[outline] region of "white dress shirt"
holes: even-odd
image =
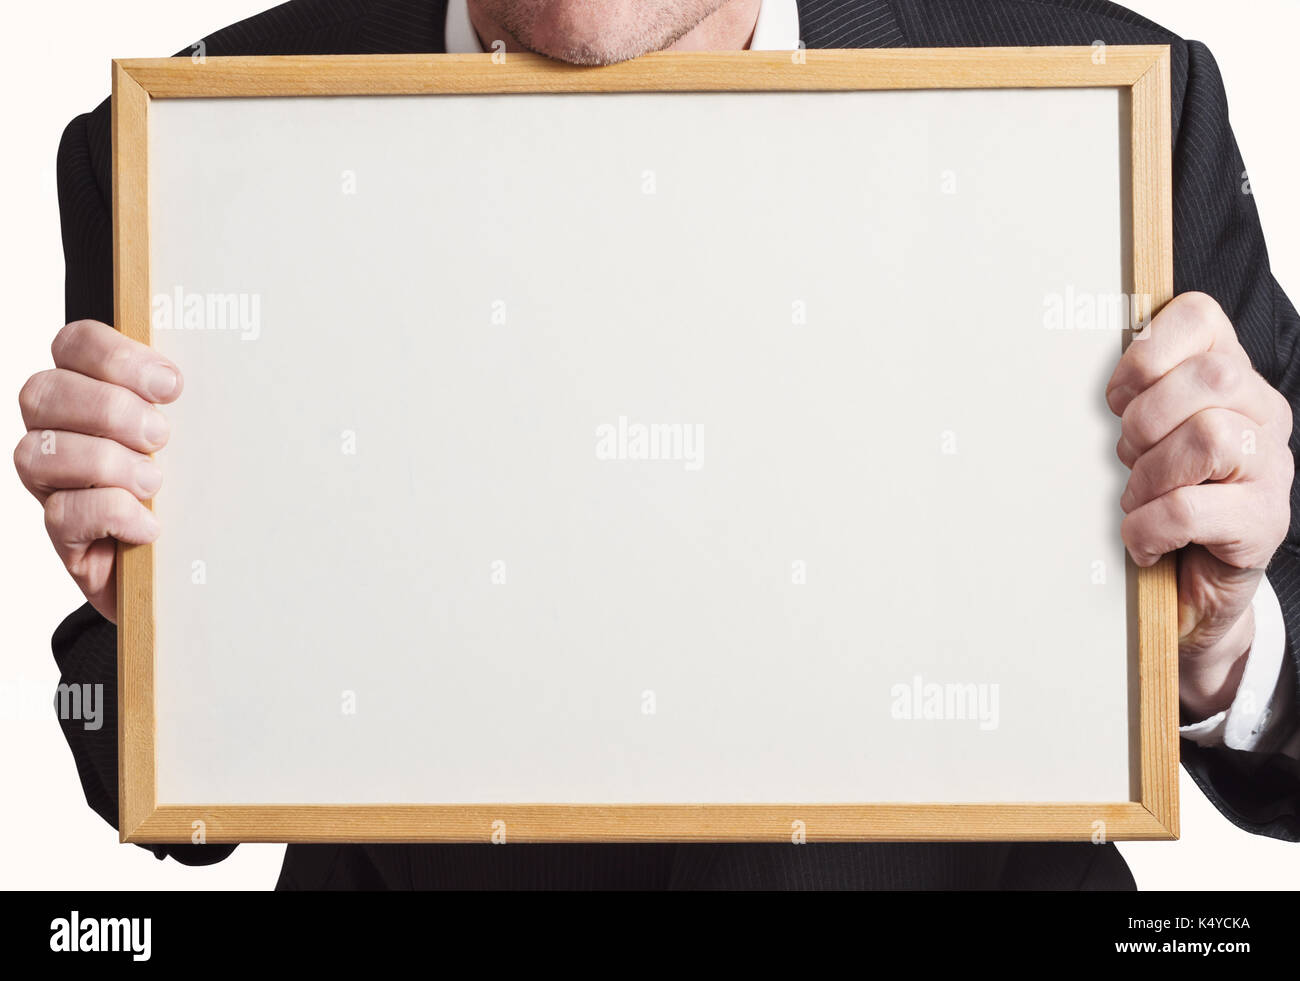
[[[1202,721],[1179,728],[1184,737],[1202,746],[1224,745],[1232,749],[1253,750],[1269,745],[1268,735],[1289,731],[1289,720],[1294,711],[1290,694],[1290,666],[1285,657],[1285,628],[1279,601],[1265,576],[1253,600],[1256,627],[1254,640],[1234,701],[1229,708]],[[751,43],[750,50],[796,50],[799,45],[799,20],[796,0],[762,0]],[[447,53],[485,53],[468,15],[467,0],[449,0],[445,24],[445,39]],[[1276,747],[1300,759],[1300,730],[1287,746]]]

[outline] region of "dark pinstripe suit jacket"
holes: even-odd
[[[809,47],[850,47],[1158,43],[1172,45],[1176,289],[1207,291],[1227,310],[1255,367],[1300,410],[1300,318],[1272,276],[1253,197],[1241,192],[1244,168],[1229,126],[1225,94],[1215,62],[1202,43],[1186,42],[1117,5],[1095,0],[798,0],[802,38]],[[696,845],[434,846],[290,845],[278,885],[282,888],[453,887],[679,887],[1132,888],[1133,880],[1113,845],[1062,844],[846,845]],[[206,37],[208,55],[444,51],[445,0],[295,0]],[[66,264],[66,318],[112,321],[109,110],[107,101],[68,125],[59,149],[57,170]],[[1300,838],[1300,764],[1278,753],[1204,749],[1183,741],[1183,764],[1226,817],[1248,831],[1294,841]],[[115,628],[86,605],[60,624],[52,644],[63,682],[103,682],[109,719],[96,733],[67,722],[64,727],[89,804],[112,825],[116,822]],[[1286,617],[1288,660],[1295,665],[1300,627],[1300,514],[1294,490],[1291,531],[1268,570]],[[224,858],[233,846],[153,846],[156,855],[201,865]]]

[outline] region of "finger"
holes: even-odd
[[[1130,401],[1187,358],[1213,350],[1244,355],[1231,323],[1217,302],[1206,294],[1191,292],[1180,294],[1164,307],[1141,334],[1136,336],[1121,357],[1106,387],[1107,403],[1116,415],[1122,415]]]
[[[132,391],[65,369],[54,369],[33,375],[18,393],[23,420],[28,430],[61,430],[108,438],[141,452],[153,452],[165,445],[168,433],[167,421],[160,411]]]
[[[74,580],[90,604],[106,619],[116,625],[116,542],[111,539],[101,539],[85,547],[80,556],[69,568],[78,570],[73,574]]]
[[[1227,566],[1201,546],[1193,545],[1179,552],[1177,573],[1178,589],[1180,656],[1194,658],[1215,645],[1237,622],[1249,608],[1263,572],[1259,569],[1243,569]]]
[[[1136,564],[1142,567],[1151,566],[1162,556],[1194,542],[1203,545],[1216,557],[1235,568],[1264,568],[1271,558],[1275,545],[1269,545],[1272,529],[1252,518],[1263,510],[1263,489],[1256,483],[1211,483],[1177,488],[1130,512],[1121,524],[1121,535]]]
[[[1140,456],[1197,413],[1212,408],[1233,410],[1253,420],[1253,426],[1273,428],[1277,422],[1278,406],[1270,386],[1243,358],[1218,351],[1212,351],[1190,357],[1177,365],[1152,385],[1131,400],[1122,415],[1122,439],[1133,456]]]
[[[28,432],[20,441],[14,453],[15,466],[24,485],[43,504],[55,490],[106,487],[121,487],[141,500],[152,498],[162,484],[162,471],[148,456],[134,451],[112,440],[73,432],[46,430]]]
[[[173,363],[149,347],[125,336],[110,326],[94,320],[79,320],[65,325],[57,334],[51,346],[55,366],[82,374],[110,384],[128,388],[147,401],[158,403],[170,402],[180,395],[183,383],[179,370]]]
[[[1230,410],[1216,408],[1199,411],[1135,461],[1125,492],[1120,499],[1121,508],[1127,513],[1179,487],[1194,486],[1207,481],[1249,481],[1265,474],[1266,455],[1249,450],[1257,448],[1258,428],[1251,419]]]
[[[46,529],[61,557],[64,550],[87,545],[101,538],[111,538],[131,544],[147,544],[156,539],[159,529],[157,520],[149,509],[123,488],[109,487],[105,488],[58,490],[50,495],[45,504]]]
[[[159,531],[158,522],[149,510],[127,491],[120,488],[58,490],[45,501],[45,520],[47,531],[61,560],[82,591],[97,609],[110,619],[114,596],[114,574],[115,540],[133,544],[146,544],[156,539]]]

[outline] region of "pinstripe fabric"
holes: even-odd
[[[883,2],[862,2],[858,0],[799,0],[800,37],[808,48],[833,48],[842,47],[861,48],[902,46],[905,42],[890,4]]]
[[[1176,286],[1179,291],[1199,289],[1216,296],[1230,315],[1255,366],[1300,409],[1300,366],[1295,358],[1300,319],[1271,274],[1253,197],[1241,193],[1243,166],[1230,130],[1223,87],[1214,60],[1202,44],[1185,42],[1124,8],[1094,0],[799,0],[801,34],[808,47],[854,47],[1124,43],[1171,43],[1174,85]],[[1114,846],[1049,844],[824,845],[390,846],[290,845],[278,888],[1133,888],[1132,878]],[[207,55],[442,51],[445,0],[294,0],[207,37]],[[66,268],[66,320],[90,317],[112,323],[109,115],[107,102],[68,124],[59,148],[57,171]],[[88,804],[109,823],[116,825],[115,629],[87,605],[70,615],[56,630],[52,643],[62,682],[105,684],[107,720],[97,733],[63,725]],[[1300,840],[1300,764],[1276,753],[1205,749],[1183,742],[1183,762],[1216,805],[1231,819],[1252,832]],[[1286,617],[1289,661],[1295,664],[1300,630],[1300,510],[1294,488],[1292,532],[1268,571]],[[155,854],[195,865],[222,859],[231,847],[178,845],[153,847]]]

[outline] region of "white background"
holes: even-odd
[[[135,846],[116,846],[116,833],[86,806],[68,749],[49,707],[57,677],[48,642],[54,628],[82,599],[46,541],[39,508],[10,471],[0,482],[0,624],[0,685],[40,693],[35,717],[5,709],[0,721],[6,804],[0,815],[0,888],[270,888],[278,873],[282,846],[242,846],[220,865],[195,870],[159,861]],[[71,0],[61,4],[30,6],[9,16],[0,63],[9,136],[0,169],[7,195],[3,262],[9,329],[0,368],[0,390],[15,394],[28,375],[49,366],[48,342],[62,322],[62,263],[54,173],[55,149],[69,118],[96,105],[109,91],[109,58],[169,55],[205,34],[263,9],[261,0],[206,0],[202,4],[157,0],[127,0],[114,4]],[[1233,120],[1263,217],[1274,271],[1293,297],[1300,291],[1300,190],[1292,174],[1300,137],[1277,121],[1291,106],[1293,39],[1300,30],[1300,5],[1291,0],[1254,0],[1247,9],[1205,0],[1142,0],[1129,6],[1183,36],[1207,41],[1224,70]],[[1141,888],[1294,888],[1300,880],[1300,847],[1244,834],[1219,815],[1184,774],[1182,842],[1121,845]],[[16,402],[10,402],[10,444],[22,434]]]

